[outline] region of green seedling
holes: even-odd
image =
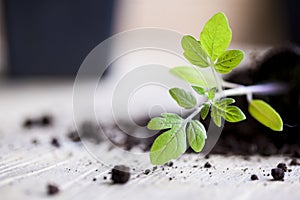
[[[225,121],[233,123],[239,122],[245,120],[246,116],[241,109],[234,105],[235,100],[227,96],[247,95],[247,99],[249,103],[249,112],[257,121],[275,131],[282,131],[283,127],[283,123],[281,117],[272,107],[262,100],[253,99],[252,95],[258,93],[268,94],[280,90],[281,85],[276,84],[272,84],[249,86],[240,85],[223,81],[220,74],[228,74],[241,63],[244,57],[243,51],[239,50],[227,50],[232,38],[232,33],[226,17],[223,13],[217,13],[206,23],[200,35],[199,40],[189,35],[183,36],[181,43],[184,51],[183,56],[193,65],[189,66],[180,66],[172,68],[170,72],[190,84],[195,93],[206,100],[198,105],[197,98],[190,92],[180,88],[171,88],[169,91],[171,97],[176,101],[178,105],[192,112],[185,119],[175,113],[164,113],[159,117],[152,118],[148,124],[148,128],[152,130],[166,130],[162,134],[157,137],[152,146],[150,152],[150,159],[152,164],[156,165],[160,165],[177,158],[185,152],[187,148],[187,142],[195,152],[201,152],[204,146],[207,137],[206,130],[201,121],[206,119],[209,114],[215,125],[221,127]],[[213,74],[216,83],[210,83],[200,71],[199,68],[210,68]],[[230,88],[225,90],[222,88]]]

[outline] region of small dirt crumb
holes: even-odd
[[[198,165],[194,165],[191,167],[196,168],[198,167]]]
[[[208,154],[207,155],[206,154],[204,158],[206,159],[209,159],[210,157],[210,155]]]
[[[52,125],[53,121],[53,117],[49,115],[45,115],[40,118],[40,122],[41,126],[48,126]]]
[[[300,165],[300,164],[297,160],[297,158],[296,160],[295,158],[291,160],[290,165],[293,166]]]
[[[25,121],[23,123],[23,127],[26,128],[31,128],[33,124],[32,120],[30,119],[25,119]]]
[[[288,172],[292,172],[292,169],[288,169]]]
[[[67,137],[72,141],[75,142],[80,142],[81,140],[77,131],[70,131],[72,132],[68,133]]]
[[[94,183],[97,179],[95,178],[93,178]]]
[[[259,180],[258,176],[256,174],[252,174],[251,176],[251,180],[254,181],[255,180]]]
[[[293,154],[291,155],[296,158],[300,158],[300,149],[296,149],[298,150],[294,150]]]
[[[277,168],[279,168],[283,170],[285,173],[287,171],[287,167],[285,163],[279,163],[277,166]]]
[[[207,161],[204,165],[204,168],[211,168],[213,166],[208,162]]]
[[[31,143],[37,145],[39,143],[37,139],[35,139],[35,138],[31,140]]]
[[[169,181],[172,181],[172,177],[169,177]]]
[[[128,181],[130,177],[130,168],[124,165],[116,165],[112,170],[111,174],[111,178],[114,184],[123,184],[127,182],[128,182]]]
[[[145,175],[147,175],[151,172],[150,169],[146,169],[144,172]]]
[[[284,174],[284,170],[283,170],[280,168],[274,168],[271,170],[271,174],[275,181],[276,180],[282,180],[283,182]]]
[[[154,166],[152,170],[153,171],[157,170],[157,166]]]
[[[52,145],[58,148],[60,147],[60,144],[57,138],[52,138],[51,142],[51,146]]]
[[[105,176],[102,178],[105,180],[108,178]]]
[[[170,167],[172,167],[174,163],[171,161],[166,164],[166,165]]]
[[[59,189],[56,185],[52,184],[48,184],[47,187],[47,194],[50,196],[54,195],[58,193],[59,193]]]

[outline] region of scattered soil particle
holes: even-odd
[[[34,139],[31,140],[31,143],[36,145],[40,142],[38,140],[34,138]]]
[[[208,154],[207,155],[206,154],[204,158],[206,159],[209,159],[210,157],[210,155]]]
[[[292,157],[296,158],[300,158],[300,149],[295,149],[293,152]]]
[[[147,175],[151,172],[150,169],[146,169],[144,172],[145,175]]]
[[[172,181],[173,178],[171,177],[169,177],[169,181]]]
[[[95,178],[91,179],[95,182],[97,179]]]
[[[130,168],[124,165],[118,165],[114,166],[114,167],[111,172],[111,178],[114,184],[123,184],[127,182],[128,182],[128,181],[130,177]]]
[[[47,194],[50,196],[54,195],[58,193],[59,193],[60,190],[59,189],[56,185],[52,184],[48,184],[47,187]]]
[[[40,120],[40,125],[43,126],[48,126],[52,125],[53,121],[53,117],[49,115],[45,115],[41,117]]]
[[[31,119],[25,119],[25,121],[23,123],[23,127],[26,128],[31,128],[33,123]]]
[[[172,167],[174,163],[171,161],[165,164],[168,165],[166,166]]]
[[[105,176],[102,178],[105,180],[108,178]]]
[[[60,147],[60,144],[57,138],[52,138],[51,142],[51,146],[52,145],[58,148]]]
[[[285,163],[279,163],[277,166],[277,168],[279,168],[283,170],[285,172],[287,172],[287,167]]]
[[[157,170],[157,166],[154,166],[152,170],[153,171]]]
[[[288,169],[288,172],[292,172],[292,169]]]
[[[92,142],[96,144],[99,144],[103,139],[100,133],[100,131],[97,125],[94,123],[90,121],[86,121],[81,124],[80,129],[81,137],[84,138],[85,138]]]
[[[283,181],[284,177],[284,170],[283,170],[280,168],[274,168],[271,170],[271,174],[274,179],[275,180],[279,180]]]
[[[23,123],[23,127],[26,128],[31,128],[35,126],[38,127],[45,127],[49,126],[53,124],[53,117],[50,115],[43,115],[43,116],[36,118],[26,118]]]
[[[211,168],[213,166],[208,162],[207,161],[204,165],[204,168]]]
[[[81,140],[77,131],[70,131],[72,132],[68,133],[67,137],[72,141],[75,142],[80,142]]]
[[[293,166],[300,165],[300,164],[297,160],[297,158],[296,160],[295,158],[291,160],[290,165]]]
[[[198,167],[198,165],[194,165],[191,167],[196,168]]]

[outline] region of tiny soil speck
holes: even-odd
[[[47,193],[49,196],[54,195],[58,193],[59,193],[59,189],[56,185],[50,184],[48,184],[47,187]]]
[[[204,168],[211,168],[213,166],[208,162],[207,161],[204,165]]]
[[[122,165],[117,165],[112,169],[111,178],[114,184],[123,184],[127,182],[128,182],[128,181],[130,177],[130,168],[126,166]]]
[[[279,168],[283,170],[285,173],[287,171],[287,167],[285,163],[279,163],[277,166],[277,168]]]
[[[284,174],[284,170],[283,170],[280,168],[275,168],[271,170],[271,174],[275,181],[276,180],[282,180],[283,182]]]
[[[290,165],[293,166],[300,165],[300,164],[297,160],[297,158],[296,160],[295,158],[291,160]]]
[[[257,180],[259,179],[257,175],[256,174],[252,174],[251,177],[251,179],[252,181]]]
[[[145,175],[147,175],[151,172],[150,169],[146,169],[144,172]]]
[[[52,138],[51,142],[51,146],[52,145],[58,148],[60,147],[60,144],[57,138]]]

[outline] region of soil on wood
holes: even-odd
[[[112,169],[111,174],[111,178],[114,184],[123,184],[127,182],[130,178],[130,168],[126,166],[122,165],[117,165]]]
[[[284,123],[283,132],[275,132],[257,122],[248,112],[248,103],[245,96],[235,98],[238,106],[243,110],[247,117],[245,121],[238,123],[226,123],[219,140],[210,153],[216,154],[251,155],[258,154],[263,156],[267,156],[279,154],[288,155],[292,157],[300,157],[300,118],[296,116],[300,113],[300,58],[299,48],[289,46],[287,47],[280,47],[274,48],[267,52],[264,57],[260,60],[253,58],[251,65],[242,70],[233,73],[227,80],[244,85],[250,85],[268,82],[282,82],[288,84],[288,89],[286,94],[275,96],[254,96],[254,98],[263,99],[278,111],[282,117]],[[117,127],[107,128],[106,135],[110,136],[110,133],[114,132],[111,136],[111,140],[114,144],[129,150],[135,147],[139,147],[145,151],[149,150],[153,142],[159,133],[152,137],[148,138],[138,138],[124,133]],[[204,122],[207,128],[210,121],[209,116]],[[139,120],[144,122],[145,126],[149,119]],[[187,152],[193,152],[190,148]],[[116,135],[119,137],[112,136]]]
[[[54,195],[58,193],[59,193],[60,190],[59,189],[56,185],[52,184],[48,184],[47,187],[47,194],[50,196]]]

